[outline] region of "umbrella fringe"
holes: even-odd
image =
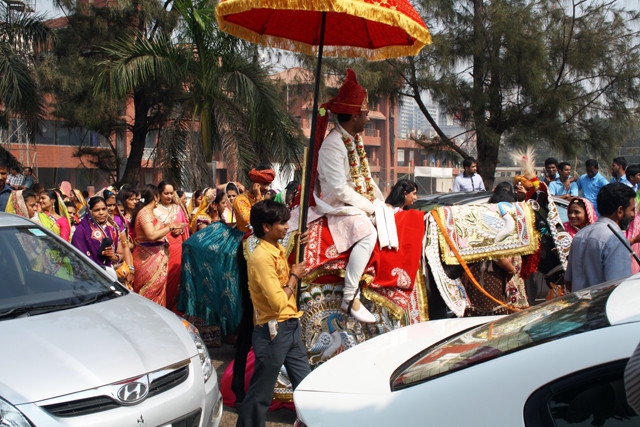
[[[416,55],[425,45],[416,39],[412,46],[389,46],[376,49],[371,49],[348,46],[324,46],[323,51],[323,55],[329,57],[361,57],[373,61],[382,60],[390,58]],[[223,31],[250,42],[269,47],[295,51],[308,55],[318,55],[318,46],[283,38],[273,36],[261,35],[238,25],[224,22],[221,28]]]
[[[414,39],[413,44],[409,46],[390,46],[372,49],[362,47],[342,46],[325,46],[322,53],[327,56],[334,56],[365,57],[371,60],[378,60],[393,57],[416,55],[426,45],[431,43],[431,35],[419,15],[415,14],[418,21],[399,10],[379,6],[362,2],[335,2],[331,4],[318,0],[286,0],[270,4],[265,4],[265,8],[283,10],[297,10],[318,12],[327,11],[342,13],[399,28],[403,28],[409,37]],[[317,46],[285,38],[261,34],[225,20],[225,16],[239,14],[256,8],[256,0],[226,0],[220,2],[216,8],[216,17],[221,30],[251,42],[268,46],[299,51],[306,54],[317,54]]]

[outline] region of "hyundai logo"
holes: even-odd
[[[142,400],[147,396],[148,392],[148,388],[146,384],[139,382],[131,382],[118,389],[117,396],[120,401],[126,404],[131,404],[136,403]]]

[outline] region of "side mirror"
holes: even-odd
[[[114,282],[118,282],[118,277],[116,272],[114,268],[112,267],[105,267],[105,270],[108,275]]]

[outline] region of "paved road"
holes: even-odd
[[[224,370],[233,359],[235,352],[234,347],[229,344],[222,344],[221,348],[209,348],[209,352],[218,375],[219,380],[222,376]],[[270,411],[267,416],[266,427],[285,427],[292,426],[296,419],[295,412],[285,409],[281,409],[276,411]],[[235,427],[237,419],[237,413],[235,408],[225,406],[220,427]]]

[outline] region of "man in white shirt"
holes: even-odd
[[[464,159],[463,164],[464,172],[459,175],[455,178],[452,191],[457,192],[486,191],[482,177],[477,172],[477,163],[475,158],[471,157]]]
[[[22,186],[25,177],[21,174],[17,166],[12,166],[10,169],[9,174],[6,181],[9,186],[14,190],[21,190],[26,188]]]
[[[367,92],[358,84],[354,71],[348,69],[347,77],[337,96],[320,108],[319,135],[324,135],[328,120],[327,109],[338,116],[338,124],[321,143],[317,159],[317,182],[314,194],[316,212],[327,217],[328,226],[339,254],[352,248],[345,272],[345,282],[341,308],[360,322],[373,323],[377,320],[360,302],[358,295],[360,281],[374,249],[377,237],[377,231],[370,218],[375,213],[374,200],[384,204],[384,197],[371,177],[367,159],[360,133],[364,131],[368,118]]]

